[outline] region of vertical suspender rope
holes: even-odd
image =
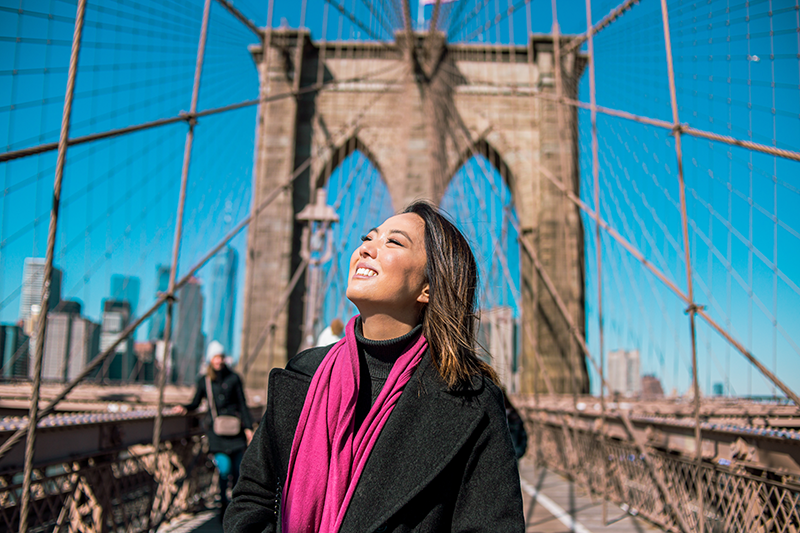
[[[159,377],[159,383],[158,406],[154,425],[153,444],[154,450],[157,454],[160,443],[163,418],[164,392],[169,368],[171,333],[178,260],[182,236],[183,218],[188,177],[196,121],[193,117],[189,122],[185,145],[178,206],[176,217],[176,226],[172,254],[172,258],[168,292],[167,309],[165,320],[165,329],[163,335],[163,355]],[[209,19],[211,0],[205,0],[203,17],[198,48],[191,103],[190,113],[196,113],[202,72]]]
[[[86,5],[86,0],[79,0],[77,8],[64,106],[63,111],[53,191],[53,196],[47,246],[40,312],[37,326],[34,361],[33,387],[29,415],[29,429],[26,442],[20,513],[20,533],[27,533],[30,504],[34,454],[36,439],[36,427],[38,423],[38,407],[47,322],[48,306],[53,269],[54,253],[63,176],[66,160],[68,138],[74,92]]]
[[[597,283],[599,342],[600,397],[601,411],[601,423],[600,430],[601,448],[605,449],[605,435],[606,413],[604,368],[605,364],[604,349],[604,328],[602,278],[602,252],[601,229],[599,221],[600,211],[600,195],[596,100],[595,67],[595,57],[591,27],[592,21],[592,7],[591,0],[586,0],[586,11],[589,60],[589,72],[591,116],[592,150],[592,169],[594,192],[595,236]],[[602,522],[605,526],[608,522],[608,493],[609,465],[606,452],[602,451],[604,474],[602,496]]]
[[[692,359],[692,375],[694,398],[694,425],[696,476],[695,482],[696,486],[698,533],[704,533],[703,493],[702,484],[702,449],[701,432],[699,416],[700,408],[700,392],[699,388],[696,341],[696,313],[698,308],[694,301],[693,292],[692,267],[691,262],[684,174],[682,161],[681,140],[681,129],[679,119],[669,24],[668,8],[665,0],[661,0],[661,6],[671,101],[672,113],[674,126],[673,131],[678,170],[681,217],[685,254],[688,306],[686,311],[689,315]]]

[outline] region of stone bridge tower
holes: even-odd
[[[260,205],[268,194],[294,174],[299,177],[259,214],[249,227],[242,353],[242,361],[253,354],[244,376],[249,387],[264,387],[270,367],[284,365],[300,346],[304,298],[303,282],[299,283],[284,310],[277,309],[281,296],[299,262],[301,228],[294,216],[308,203],[315,188],[324,187],[333,170],[352,152],[359,149],[382,174],[396,210],[421,197],[438,204],[451,178],[472,155],[482,154],[501,174],[512,193],[523,236],[533,242],[539,256],[578,325],[584,327],[583,229],[578,211],[542,173],[545,168],[564,181],[578,194],[576,112],[565,110],[567,127],[559,131],[554,97],[553,38],[548,35],[532,35],[527,46],[449,45],[440,34],[438,43],[417,34],[413,55],[405,45],[406,33],[396,35],[396,43],[346,43],[314,43],[306,30],[267,30],[264,42],[250,49],[259,71],[262,102],[258,115],[254,180],[254,205]],[[585,362],[563,319],[523,249],[521,275],[523,329],[521,361],[521,392],[546,392],[533,350],[540,352],[557,392],[588,392],[589,384]],[[566,97],[576,98],[578,80],[586,60],[572,54],[563,60]],[[274,335],[264,335],[273,317]],[[277,95],[295,92],[293,97],[277,99]],[[311,165],[303,165],[313,155]]]

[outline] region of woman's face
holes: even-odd
[[[424,240],[424,221],[417,214],[407,213],[388,218],[381,226],[371,229],[362,239],[362,243],[351,256],[348,285],[346,295],[363,313],[371,311],[387,311],[417,313],[420,307],[428,301],[428,284],[425,280],[425,269],[427,261]]]

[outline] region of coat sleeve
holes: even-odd
[[[195,394],[192,400],[189,404],[183,405],[188,411],[192,411],[196,410],[199,406],[201,402],[206,395],[205,379],[201,376],[197,380],[195,388]]]
[[[486,407],[487,423],[476,440],[465,468],[453,515],[452,532],[462,532],[523,533],[525,529],[522,498],[517,463],[506,420],[501,393],[491,384]]]
[[[277,509],[280,496],[277,486],[278,482],[270,455],[266,414],[256,430],[252,441],[245,453],[240,468],[240,476],[233,490],[232,499],[224,515],[224,528],[225,532],[246,533],[272,533],[276,531]]]

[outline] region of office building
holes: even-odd
[[[148,339],[153,342],[158,341],[163,339],[166,319],[166,311],[167,305],[165,301],[151,316]],[[169,287],[170,271],[170,266],[159,265],[157,270],[156,287],[156,297],[167,291]]]
[[[202,286],[199,280],[193,276],[177,293],[178,300],[173,317],[175,326],[173,330],[174,338],[172,345],[172,354],[173,382],[181,384],[193,384],[199,371],[203,359],[205,344],[205,336],[202,328],[204,299],[202,293]]]
[[[641,398],[647,400],[659,399],[664,397],[664,392],[660,381],[658,377],[654,375],[644,375],[641,379]]]
[[[508,392],[516,392],[516,386],[514,360],[515,362],[515,331],[516,327],[512,308],[501,306],[482,311],[478,331],[479,352],[488,351],[486,359],[493,367],[497,373],[501,383]]]
[[[24,333],[23,329],[20,325],[8,324],[0,324],[0,363],[2,366],[2,378],[26,378],[28,374],[29,342],[30,338]]]
[[[42,379],[47,381],[62,382],[76,377],[97,354],[99,337],[97,324],[81,316],[82,307],[80,303],[75,301],[62,301],[55,311],[48,313],[47,328],[45,339],[42,363]],[[31,377],[34,369],[33,360],[37,336],[33,335],[30,340],[29,359],[28,371]]]
[[[114,274],[111,278],[111,290],[110,295],[111,299],[119,301],[127,301],[130,306],[130,311],[131,317],[137,316],[137,311],[140,294],[140,281],[137,277]]]
[[[238,256],[236,251],[228,245],[215,256],[212,263],[210,301],[208,313],[209,325],[207,329],[210,333],[210,339],[215,340],[222,344],[228,357],[233,355],[233,336]]]
[[[72,315],[71,330],[70,349],[67,364],[67,371],[66,380],[71,381],[81,374],[85,369],[99,353],[100,338],[101,330],[101,326],[85,317]],[[96,371],[92,376],[98,375]]]
[[[627,396],[637,396],[641,390],[640,363],[639,350],[619,350],[612,351],[608,354],[607,379],[612,393],[618,393]]]
[[[24,264],[22,286],[20,301],[19,319],[23,321],[25,333],[31,335],[35,326],[36,319],[31,315],[39,315],[42,298],[42,292],[44,280],[45,260],[41,258],[26,258]],[[58,268],[53,268],[48,299],[48,311],[54,311],[61,299],[61,291],[62,273]]]
[[[103,302],[102,330],[100,337],[100,352],[103,352],[113,344],[130,322],[131,317],[130,310],[130,304],[126,301],[108,299]],[[109,357],[104,364],[101,375],[106,379],[114,381],[129,381],[135,366],[135,357],[133,351],[133,339],[129,337],[118,344],[115,349],[115,354]]]
[[[133,348],[136,359],[136,365],[134,372],[133,381],[151,383],[155,381],[155,343],[151,342],[135,342]]]

